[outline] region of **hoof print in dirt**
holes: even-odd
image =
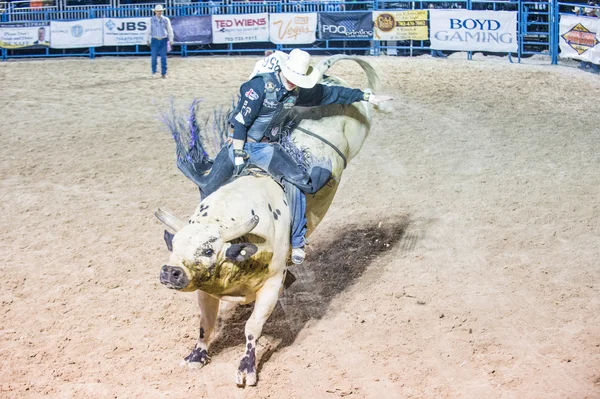
[[[210,362],[210,358],[206,349],[194,348],[190,354],[184,359],[187,364],[191,367],[195,367],[199,368],[202,367]]]

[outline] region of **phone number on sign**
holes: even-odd
[[[255,36],[244,36],[242,37],[227,37],[223,40],[225,40],[228,42],[236,42],[253,41],[257,41],[259,37]]]

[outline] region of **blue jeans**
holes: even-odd
[[[306,199],[305,195],[301,190],[291,183],[286,183],[285,188],[289,194],[288,198],[290,202],[289,206],[292,218],[291,240],[292,248],[299,248],[305,246],[305,235],[307,230],[306,209]],[[273,145],[268,143],[261,143],[245,142],[244,149],[249,155],[248,163],[257,166],[265,171],[269,171],[269,165],[273,156]],[[229,155],[232,162],[234,158],[233,153],[233,146],[229,146]]]
[[[161,39],[151,38],[151,62],[152,72],[154,75],[157,71],[157,56],[160,55],[161,59],[161,75],[167,75],[167,44],[168,40],[167,38]]]

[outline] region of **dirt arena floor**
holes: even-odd
[[[5,398],[390,398],[600,398],[600,77],[566,66],[550,66],[547,60],[512,65],[504,58],[479,57],[469,62],[462,53],[448,59],[383,57],[370,59],[384,78],[381,93],[395,96],[395,114],[379,115],[360,154],[350,163],[330,211],[312,237],[307,262],[293,271],[299,279],[287,290],[266,326],[259,348],[259,386],[239,389],[233,380],[244,345],[243,328],[251,307],[224,306],[212,349],[212,363],[200,370],[179,365],[198,338],[196,295],[170,291],[159,283],[159,270],[168,257],[161,223],[152,216],[157,206],[167,207],[184,219],[192,213],[198,201],[197,189],[176,169],[174,143],[157,118],[168,106],[171,96],[181,105],[201,97],[206,116],[216,106],[228,106],[258,57],[171,57],[169,80],[151,79],[149,58],[116,58],[9,61],[0,64],[0,194],[2,211],[0,265],[0,397]],[[335,65],[333,72],[360,88],[366,83],[359,67],[351,62]]]

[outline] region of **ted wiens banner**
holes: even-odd
[[[103,23],[104,29],[103,42],[105,46],[120,46],[146,44],[145,39],[146,30],[150,28],[150,18],[104,18]]]
[[[178,43],[193,44],[208,44],[212,43],[212,39],[211,16],[190,16],[188,17],[175,17],[171,18],[171,22],[174,35],[174,42]]]
[[[427,10],[410,10],[408,11],[381,11],[373,12],[372,15],[374,26],[374,39],[377,40],[428,40],[428,17]]]
[[[484,51],[497,52],[514,52],[518,51],[517,30],[517,12],[497,11],[445,10],[430,9],[430,32],[431,48],[438,50]]]
[[[600,64],[600,18],[582,17],[571,15],[561,15],[559,31],[561,56],[591,62],[595,64]]]
[[[31,26],[24,24],[10,24],[8,25],[0,25],[0,48],[12,49],[27,48],[46,48],[50,46],[50,27],[37,25]]]
[[[51,21],[50,25],[51,35],[51,47],[60,49],[71,48],[75,48],[98,47],[103,45],[103,19],[89,19],[83,20],[65,22]]]
[[[269,20],[268,13],[259,13],[257,14],[225,15],[212,15],[213,43],[255,42],[269,42]]]
[[[299,14],[277,13],[275,14],[269,14],[270,25],[269,30],[269,38],[272,43],[279,44],[308,44],[316,42],[317,18],[317,13],[303,13]]]
[[[322,12],[318,14],[319,16],[319,30],[320,38],[325,40],[336,39],[362,38],[367,39],[372,39],[373,35],[373,24],[371,12],[346,13],[342,12]]]

